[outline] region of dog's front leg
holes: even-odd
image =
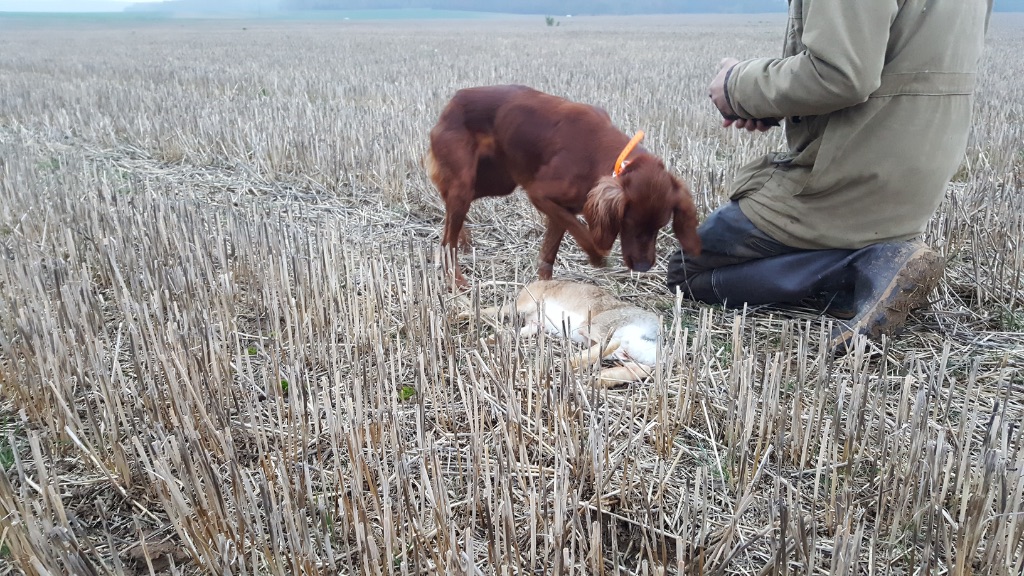
[[[587,226],[583,225],[572,212],[554,204],[553,210],[549,215],[549,227],[554,223],[558,223],[562,228],[562,236],[566,232],[573,236],[579,246],[588,256],[589,261],[592,266],[599,267],[605,266],[605,259],[607,255],[607,251],[602,250],[598,247],[593,235]]]
[[[607,252],[598,248],[591,231],[572,215],[570,219],[570,223],[566,229],[576,240],[581,249],[588,255],[588,260],[592,266],[600,268],[606,266],[606,260]]]
[[[565,232],[565,228],[557,224],[549,217],[546,231],[542,243],[540,255],[540,261],[538,265],[538,275],[541,280],[552,280],[553,266]]]

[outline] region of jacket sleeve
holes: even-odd
[[[781,59],[764,58],[741,62],[732,69],[727,78],[727,99],[737,115],[744,118],[776,118],[824,114],[864,102],[879,86],[886,53],[890,27],[899,10],[900,0],[804,0],[802,42],[806,49],[801,52]]]

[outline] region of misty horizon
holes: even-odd
[[[526,14],[644,14],[705,12],[750,13],[785,12],[787,0],[640,0],[627,4],[605,0],[333,0],[222,0],[215,5],[205,0],[0,0],[0,12],[51,13],[127,12],[160,12],[198,14],[209,13],[246,15],[285,12],[382,10],[432,10]],[[1004,12],[1024,12],[1024,0],[994,0],[994,10]]]

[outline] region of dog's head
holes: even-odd
[[[696,209],[686,184],[668,172],[661,160],[648,154],[641,154],[627,165],[618,176],[603,177],[589,194],[583,211],[599,250],[610,251],[616,237],[620,237],[621,250],[624,262],[629,269],[641,272],[647,272],[656,261],[656,239],[658,233],[671,219],[675,235],[686,254],[699,255],[701,248],[700,238],[697,234],[697,220]]]

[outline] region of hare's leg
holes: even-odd
[[[613,339],[605,346],[600,343],[594,345],[573,357],[570,364],[575,368],[582,366],[588,366],[599,363],[602,359],[612,354],[620,347],[621,343],[618,339]]]
[[[642,364],[630,361],[626,362],[619,366],[612,367],[601,370],[597,383],[604,388],[608,388],[627,383],[638,381],[650,375],[653,371],[652,367]]]
[[[509,315],[506,307],[498,306],[492,306],[490,307],[483,307],[479,309],[479,317],[484,320],[499,322]],[[467,321],[476,318],[476,310],[469,309],[458,313],[456,317],[460,321]]]
[[[526,322],[520,330],[520,337],[527,338],[538,335],[542,329],[542,321],[534,318],[526,321]]]

